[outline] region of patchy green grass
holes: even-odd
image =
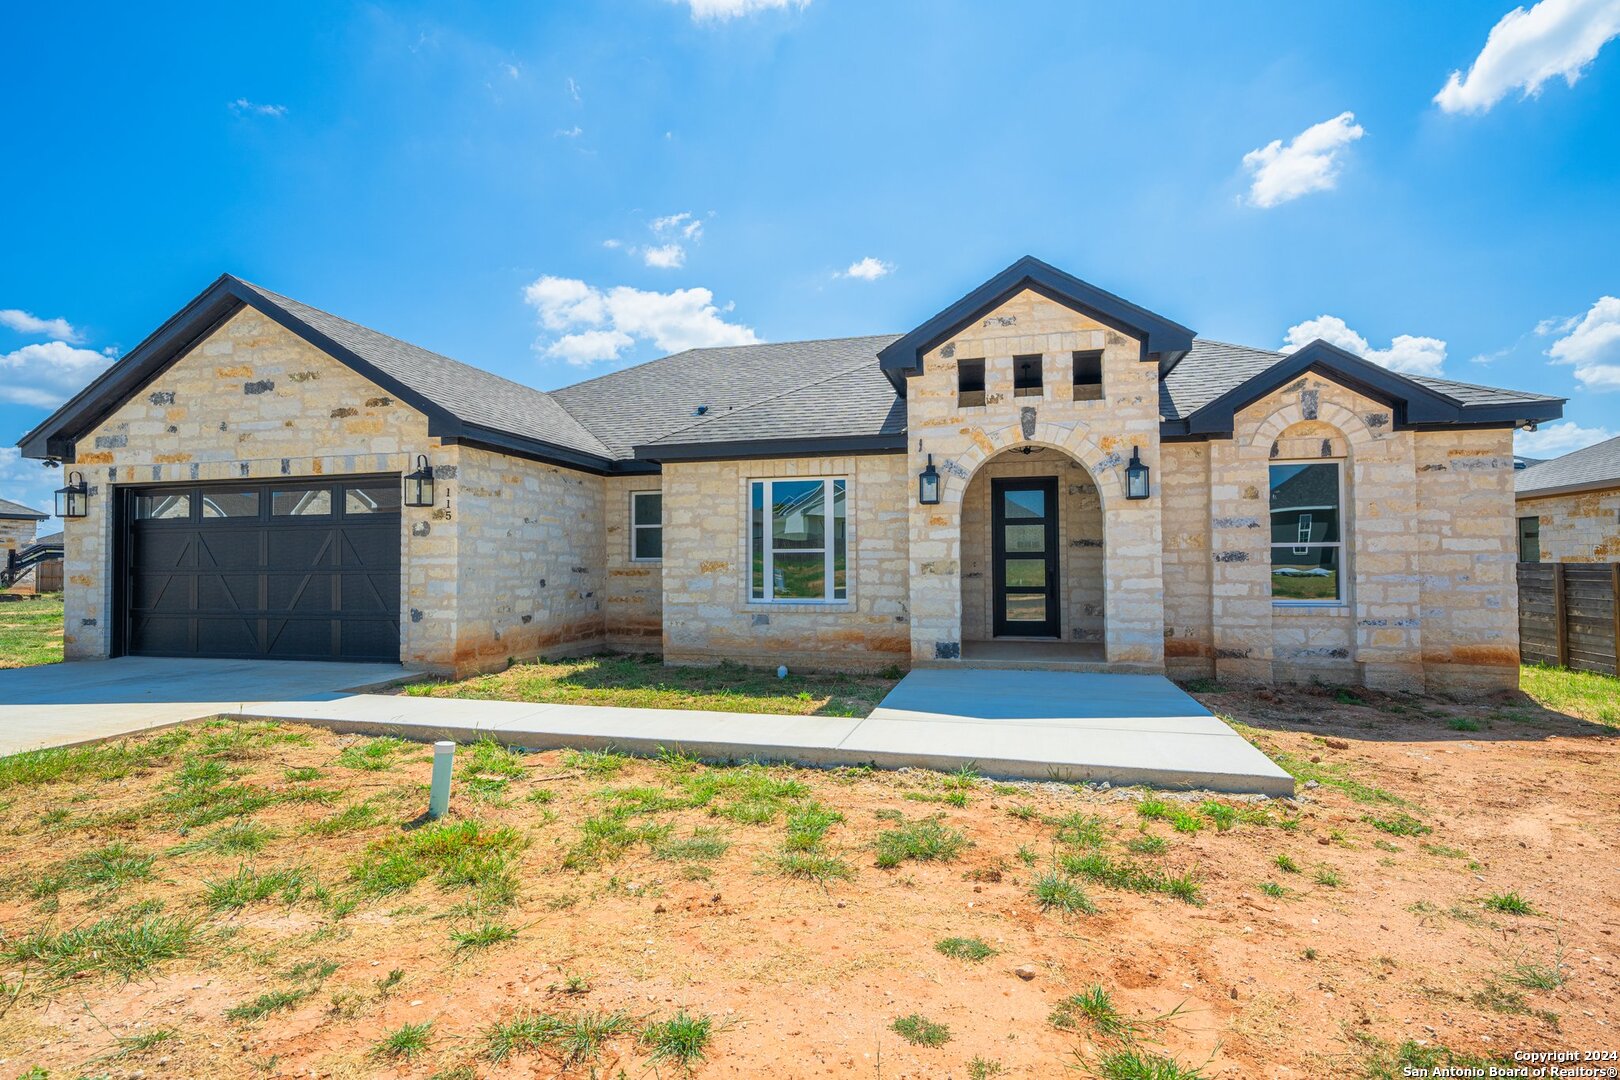
[[[115,842],[65,861],[36,881],[32,891],[36,898],[55,895],[65,890],[113,890],[150,877],[155,856],[140,852],[121,842]]]
[[[1367,1080],[1394,1080],[1416,1076],[1434,1076],[1443,1068],[1487,1070],[1491,1066],[1510,1066],[1514,1064],[1509,1058],[1491,1058],[1461,1053],[1437,1044],[1422,1045],[1409,1040],[1392,1049],[1376,1045],[1363,1064]]]
[[[1064,914],[1095,914],[1098,909],[1089,898],[1082,887],[1070,877],[1054,869],[1039,875],[1032,884],[1032,893],[1042,910],[1056,910]]]
[[[731,846],[719,828],[698,826],[694,828],[690,835],[683,837],[667,836],[652,845],[652,853],[656,858],[668,861],[709,862],[719,859]]]
[[[406,1024],[386,1035],[374,1045],[373,1051],[376,1056],[386,1059],[411,1061],[420,1056],[428,1047],[431,1036],[431,1021],[411,1024]]]
[[[309,882],[307,873],[300,867],[288,867],[261,873],[250,867],[242,866],[232,877],[206,881],[204,902],[212,910],[238,910],[251,904],[275,898],[288,905],[296,903],[302,896]]]
[[[1411,815],[1401,812],[1382,818],[1371,815],[1364,816],[1364,820],[1380,831],[1396,836],[1413,837],[1432,833],[1432,828]]]
[[[304,989],[270,991],[260,995],[256,999],[232,1007],[225,1012],[227,1019],[243,1022],[254,1022],[265,1018],[275,1013],[293,1008],[308,996],[309,991]]]
[[[403,892],[432,876],[442,889],[471,888],[487,894],[493,899],[516,893],[516,877],[513,865],[516,856],[527,844],[526,838],[509,826],[492,827],[474,820],[439,822],[370,844],[352,871],[352,878],[364,892],[377,896]]]
[[[63,659],[64,609],[62,594],[58,593],[17,601],[0,603],[0,668],[13,668],[58,663]]]
[[[7,946],[1,954],[14,961],[37,964],[52,977],[64,979],[104,973],[113,973],[129,979],[164,961],[184,957],[192,950],[197,934],[196,924],[183,918],[157,915],[137,916],[125,914],[55,933],[45,929]]]
[[[997,950],[979,938],[949,937],[936,942],[936,950],[947,957],[975,962],[982,962],[997,954]]]
[[[784,850],[775,855],[774,864],[778,872],[789,877],[812,881],[823,884],[836,880],[847,880],[854,877],[855,871],[848,863],[834,855],[819,851]]]
[[[514,928],[503,924],[487,921],[469,929],[452,931],[450,937],[455,943],[458,951],[481,949],[516,939],[518,931]]]
[[[222,827],[210,833],[169,849],[169,854],[179,854],[205,852],[227,855],[250,855],[259,853],[277,834],[272,830],[248,820],[242,820]]]
[[[913,1045],[935,1048],[945,1045],[952,1038],[948,1026],[931,1021],[916,1013],[895,1019],[890,1026],[891,1030]]]
[[[968,844],[965,834],[944,824],[940,818],[927,818],[881,832],[876,839],[876,865],[881,868],[895,868],[906,860],[929,861],[950,861],[955,859]]]
[[[1128,859],[1110,857],[1098,851],[1082,855],[1064,855],[1058,861],[1066,873],[1111,887],[1130,891],[1159,893],[1171,896],[1193,905],[1202,905],[1203,901],[1199,884],[1191,874],[1170,875],[1156,869],[1144,867]]]
[[[1542,665],[1526,665],[1521,668],[1520,686],[1522,691],[1545,708],[1620,729],[1620,678],[1591,672],[1575,671]]]
[[[0,758],[0,793],[16,786],[31,786],[62,782],[110,781],[119,780],[171,763],[193,735],[188,729],[176,729],[147,739],[128,740],[28,751]]]
[[[1184,1065],[1172,1058],[1136,1047],[1125,1047],[1100,1054],[1087,1067],[1087,1071],[1099,1080],[1204,1080],[1205,1075],[1200,1069]]]
[[[1266,881],[1261,883],[1256,887],[1264,894],[1273,898],[1280,899],[1286,896],[1288,891],[1285,887],[1274,881]]]
[[[411,695],[553,703],[807,715],[863,717],[869,714],[899,679],[898,672],[881,675],[835,674],[791,674],[779,680],[774,671],[727,663],[714,667],[667,667],[654,655],[600,655],[581,658],[517,664],[500,673],[475,677],[459,682],[419,683],[404,688]]]
[[[1371,804],[1406,805],[1405,801],[1388,790],[1362,782],[1352,775],[1348,765],[1342,763],[1312,762],[1309,758],[1284,751],[1268,750],[1268,754],[1276,763],[1301,783],[1314,780],[1322,786],[1339,790],[1356,802]]]
[[[641,1032],[640,1040],[649,1050],[653,1061],[672,1061],[685,1068],[691,1068],[703,1060],[713,1035],[713,1019],[705,1015],[692,1015],[682,1009],[669,1019],[648,1024]]]
[[[391,769],[414,744],[389,735],[366,738],[344,746],[335,759],[336,765],[352,769],[377,772]]]
[[[1490,910],[1500,913],[1525,916],[1539,914],[1528,900],[1515,891],[1510,891],[1500,894],[1493,894],[1482,901],[1483,906]]]
[[[1054,1007],[1048,1017],[1049,1023],[1061,1030],[1077,1030],[1082,1021],[1088,1023],[1100,1035],[1115,1039],[1130,1039],[1135,1033],[1135,1025],[1120,1012],[1103,986],[1096,984],[1084,991],[1064,998]]]

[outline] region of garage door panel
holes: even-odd
[[[277,568],[330,566],[334,564],[334,530],[328,527],[310,528],[299,523],[287,525],[274,521],[265,531],[267,549],[266,566]]]
[[[188,573],[171,573],[139,574],[133,581],[130,595],[133,610],[146,613],[188,611],[192,604],[191,589],[192,575]]]
[[[345,616],[386,615],[397,609],[399,584],[399,577],[395,575],[345,574],[338,576],[339,596],[339,606]]]
[[[339,550],[339,564],[345,567],[385,569],[393,569],[398,567],[400,538],[396,530],[391,532],[373,528],[345,530]]]
[[[199,616],[197,620],[197,655],[230,657],[259,653],[258,629],[259,620],[255,618]]]
[[[399,655],[400,523],[397,478],[344,478],[315,481],[206,485],[131,492],[122,503],[125,581],[120,596],[124,650],[135,654],[300,659],[397,660]],[[154,508],[167,508],[164,517],[149,517]]]
[[[197,579],[197,605],[200,610],[237,610],[247,612],[256,611],[260,605],[260,576],[255,574],[231,573],[227,574],[198,574]]]
[[[196,564],[199,568],[224,570],[235,569],[258,569],[264,562],[262,538],[264,532],[260,527],[216,526],[210,522],[206,528],[198,530],[196,548]]]

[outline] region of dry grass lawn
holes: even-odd
[[[106,745],[0,759],[0,1076],[154,1076],[667,1077],[1053,1077],[1077,1069],[1108,1078],[1400,1076],[1403,1065],[1485,1062],[1525,1049],[1616,1047],[1620,890],[1620,739],[1613,730],[1523,701],[1461,705],[1434,698],[1305,691],[1242,693],[1205,685],[1198,694],[1307,781],[1297,801],[1173,795],[911,772],[818,771],[581,753],[511,754],[492,744],[461,748],[451,819],[421,823],[429,765],[425,747],[279,724],[212,722]]]
[[[63,594],[57,593],[0,603],[0,668],[12,668],[61,662],[63,655]]]

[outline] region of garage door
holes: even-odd
[[[399,659],[400,526],[400,478],[384,476],[258,483],[218,484],[122,489],[120,500],[122,650],[137,655],[372,661]]]

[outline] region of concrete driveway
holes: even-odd
[[[124,657],[105,661],[88,661],[0,670],[0,756],[46,746],[71,745],[223,713],[238,713],[264,701],[324,701],[396,683],[412,675],[399,664],[371,664]]]

